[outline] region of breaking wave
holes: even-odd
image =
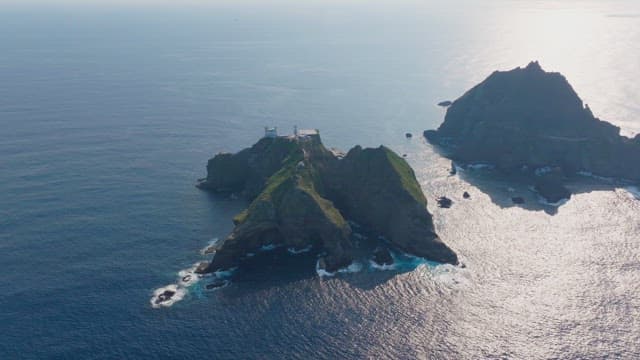
[[[296,254],[305,253],[311,251],[312,247],[311,245],[301,249],[296,249],[292,247],[288,248],[287,251],[291,254]]]
[[[189,287],[197,283],[204,275],[194,273],[199,264],[197,263],[190,267],[191,268],[184,269],[178,272],[178,276],[177,283],[168,285],[154,290],[153,295],[150,301],[152,308],[169,307],[183,299],[187,293]]]
[[[640,188],[639,188],[636,186],[629,186],[625,188],[626,191],[633,196],[636,200],[640,200]]]

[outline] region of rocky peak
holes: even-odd
[[[348,220],[361,224],[369,231],[386,239],[386,243],[379,246],[387,246],[435,261],[457,264],[457,255],[435,235],[431,217],[426,208],[426,201],[412,170],[405,160],[384,146],[374,149],[352,148],[342,160],[325,148],[318,135],[313,138],[279,138],[263,139],[253,146],[236,154],[220,154],[209,161],[207,178],[200,183],[201,188],[214,191],[235,191],[252,200],[248,208],[234,218],[235,228],[222,244],[216,245],[215,256],[206,271],[214,271],[238,265],[243,256],[266,246],[281,245],[296,249],[311,247],[324,255],[322,259],[323,269],[333,271],[351,264],[356,246]],[[256,193],[256,185],[261,185]]]
[[[526,66],[525,70],[526,70],[529,72],[544,72],[544,71],[537,60],[536,61],[532,61]]]
[[[517,171],[524,167],[530,169],[546,167],[559,167],[563,173],[568,175],[583,171],[605,176],[640,180],[640,170],[636,165],[640,159],[640,149],[635,141],[620,136],[618,127],[595,118],[590,108],[584,105],[565,77],[559,73],[545,72],[538,62],[530,62],[526,68],[518,68],[508,71],[497,71],[465,93],[448,108],[444,121],[437,131],[431,130],[425,131],[424,135],[431,142],[446,146],[450,157],[459,161],[492,163],[506,171]]]

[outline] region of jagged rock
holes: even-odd
[[[254,252],[266,245],[282,245],[295,249],[311,247],[327,253],[323,258],[326,271],[333,272],[350,264],[353,260],[354,244],[350,236],[352,231],[347,218],[386,238],[390,244],[403,251],[435,261],[457,264],[457,256],[435,234],[431,216],[426,209],[426,201],[413,172],[405,160],[386,147],[371,149],[353,148],[342,158],[325,148],[317,134],[313,136],[264,138],[252,147],[233,155],[221,154],[209,161],[207,178],[200,187],[214,191],[226,191],[231,188],[252,200],[250,206],[234,218],[235,228],[225,240],[216,244],[215,254],[205,273],[235,267],[246,253]],[[220,175],[229,169],[232,175]],[[260,191],[254,189],[262,183]]]
[[[588,106],[584,105],[564,76],[558,73],[545,72],[536,61],[525,67],[502,72],[497,71],[453,102],[447,111],[444,121],[437,130],[428,130],[423,133],[428,141],[447,148],[447,156],[455,160],[470,163],[491,163],[504,172],[520,172],[524,169],[534,169],[546,167],[558,167],[567,176],[583,171],[603,176],[629,179],[637,182],[640,178],[640,136],[630,139],[620,135],[618,127],[594,117]]]
[[[209,267],[209,263],[204,261],[202,262],[200,262],[194,271],[194,273],[198,274],[202,274],[206,272],[207,268]]]
[[[452,205],[453,201],[450,199],[444,196],[443,196],[436,198],[439,207],[444,208],[450,208]]]
[[[552,170],[536,176],[534,188],[548,203],[557,203],[564,199],[568,199],[571,197],[571,193],[563,184],[563,176],[561,171],[558,167]]]
[[[412,134],[411,133],[407,133],[405,134],[406,138],[412,138]]]
[[[156,301],[155,299],[155,304],[159,304],[167,301],[171,299],[176,292],[171,290],[165,290],[164,292],[157,296]]]
[[[207,176],[204,180],[197,183],[198,187],[216,192],[229,193],[239,193],[246,198],[253,199],[262,191],[268,178],[281,168],[283,160],[288,157],[295,146],[295,142],[285,141],[275,141],[271,138],[265,137],[252,146],[235,154],[221,153],[210,159],[207,165]]]
[[[394,261],[388,249],[383,247],[378,247],[374,252],[372,261],[378,265],[383,266],[385,266],[392,265]]]
[[[451,165],[451,167],[449,173],[451,175],[456,175],[457,173],[457,169],[455,164],[452,160]]]
[[[470,197],[470,195],[466,190],[463,194],[463,198],[465,199],[469,199]]]

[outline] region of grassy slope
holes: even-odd
[[[406,161],[391,150],[386,147],[382,146],[382,148],[385,152],[387,158],[400,178],[403,188],[417,201],[426,206],[427,202],[425,197],[412,169]]]
[[[346,221],[340,213],[333,205],[333,203],[325,199],[317,192],[316,185],[318,181],[318,177],[315,170],[311,164],[305,163],[305,167],[301,169],[297,169],[297,164],[304,160],[302,148],[297,143],[290,141],[286,141],[291,145],[289,156],[284,160],[282,168],[268,179],[265,188],[249,207],[234,217],[234,222],[238,225],[245,222],[257,208],[256,203],[260,201],[269,201],[273,203],[278,203],[285,192],[290,190],[292,186],[297,186],[312,197],[329,220],[339,227],[346,226]],[[297,180],[297,184],[292,183]]]

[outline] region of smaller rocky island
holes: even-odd
[[[630,138],[621,136],[619,128],[594,116],[588,106],[583,103],[564,76],[559,73],[545,72],[537,62],[531,62],[528,66],[507,71],[497,71],[456,100],[448,107],[444,121],[438,129],[425,131],[424,135],[429,142],[441,146],[446,156],[463,163],[489,163],[495,165],[498,170],[507,173],[529,174],[533,181],[533,188],[550,203],[558,204],[572,195],[564,185],[567,178],[579,174],[591,174],[599,176],[636,181],[640,180],[640,135]]]
[[[393,260],[388,250],[398,251],[442,263],[458,264],[458,257],[435,233],[431,215],[426,208],[427,202],[411,168],[404,159],[386,147],[370,148],[354,147],[346,155],[324,148],[317,130],[294,130],[294,135],[278,136],[275,128],[265,129],[265,136],[252,146],[234,154],[221,153],[208,161],[206,178],[199,180],[198,187],[212,192],[237,194],[249,200],[251,205],[232,219],[236,226],[228,237],[207,251],[214,254],[211,263],[196,270],[201,274],[237,267],[247,255],[263,250],[284,246],[292,253],[312,251],[318,255],[317,267],[321,271],[331,273],[348,266],[363,251],[362,236],[354,233],[353,228],[357,223],[374,243],[363,247],[370,250],[369,259],[381,265],[389,265]]]

